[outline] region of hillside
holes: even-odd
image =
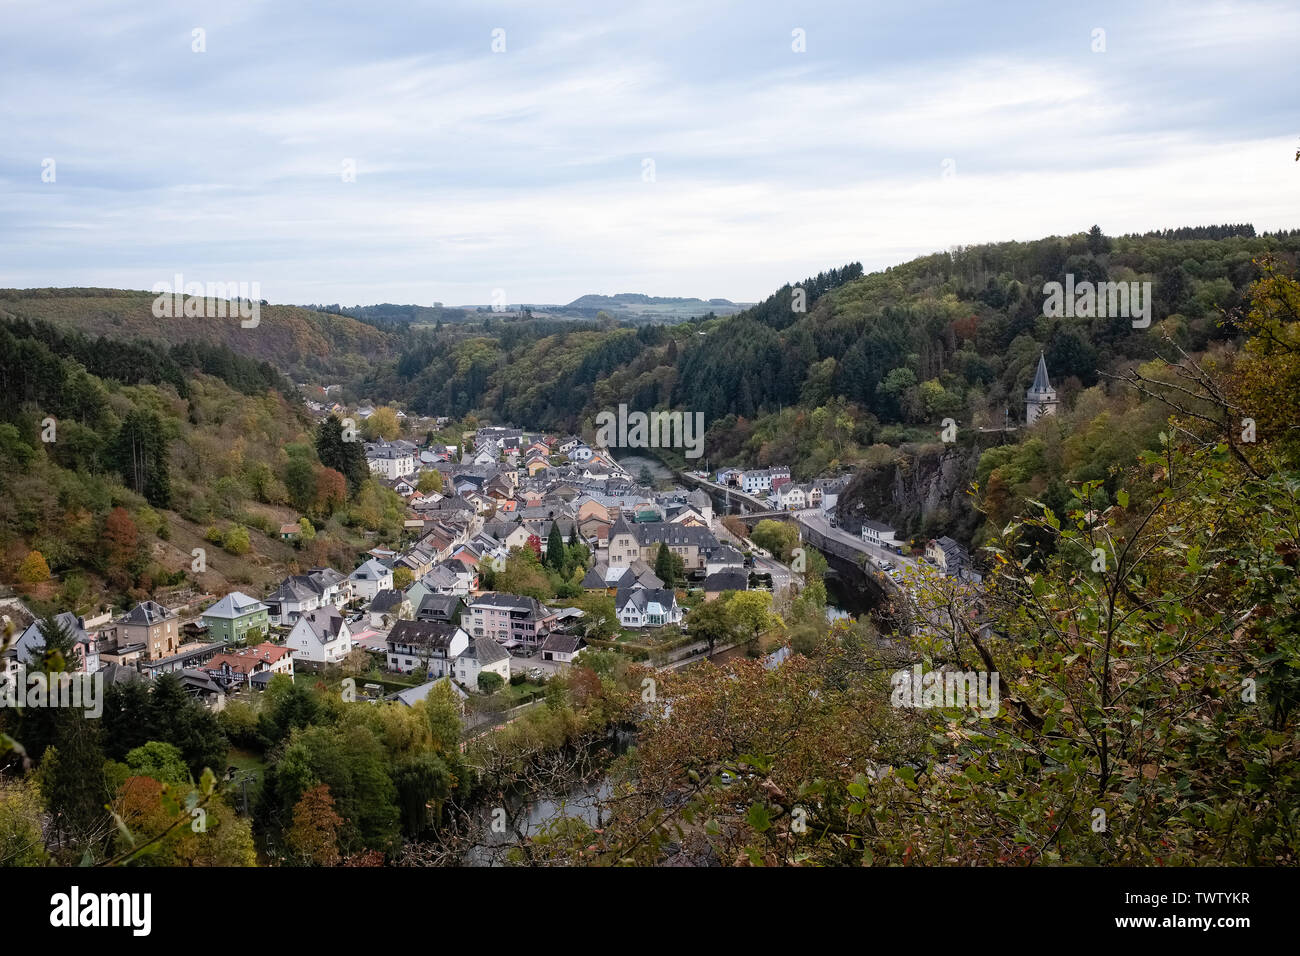
[[[199,342],[225,346],[238,354],[268,363],[297,380],[327,381],[349,378],[363,373],[373,362],[389,360],[397,354],[400,342],[391,334],[347,316],[318,312],[293,306],[262,305],[257,328],[243,328],[237,319],[211,319],[184,317],[157,319],[153,314],[154,293],[100,289],[0,290],[0,319],[24,319],[46,321],[58,327],[118,340],[143,339],[174,345],[186,342]]]

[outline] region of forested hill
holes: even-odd
[[[59,328],[83,333],[93,339],[148,340],[171,346],[187,343],[206,343],[270,365],[297,380],[325,382],[356,377],[366,372],[374,362],[391,361],[401,348],[399,337],[347,316],[323,313],[293,306],[261,305],[256,328],[244,328],[238,319],[213,319],[181,316],[160,319],[153,315],[155,293],[91,288],[51,289],[0,290],[0,319],[22,319],[49,323]]]
[[[867,276],[856,263],[783,288],[765,301],[735,316],[664,327],[610,328],[519,323],[507,335],[447,331],[422,337],[392,369],[367,383],[374,398],[407,401],[418,411],[457,415],[468,413],[545,427],[578,428],[598,410],[624,401],[639,408],[667,407],[700,412],[718,426],[716,453],[734,450],[736,417],[752,422],[791,408],[841,407],[853,425],[836,452],[877,440],[876,427],[929,425],[949,416],[967,423],[1001,425],[1005,412],[1017,419],[1040,352],[1045,352],[1053,383],[1067,403],[1119,362],[1149,359],[1165,338],[1193,351],[1236,334],[1219,324],[1222,311],[1237,308],[1258,270],[1253,260],[1270,251],[1292,260],[1300,249],[1298,233],[1256,236],[1250,226],[1229,226],[1115,238],[1094,233],[967,247],[923,257]],[[1129,317],[1044,317],[1043,285],[1068,277],[1081,281],[1151,282],[1152,327],[1135,330]],[[801,288],[806,312],[795,308]]]

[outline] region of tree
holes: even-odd
[[[678,562],[681,562],[684,570],[684,561],[670,550],[665,543],[661,542],[656,555],[654,567],[654,574],[663,581],[665,586],[671,588],[679,582]]]
[[[165,508],[170,506],[171,492],[167,460],[168,454],[168,443],[161,420],[156,412],[133,408],[124,419],[108,450],[108,457],[129,488],[142,495],[155,507]]]
[[[111,584],[121,590],[126,590],[132,585],[138,569],[139,551],[139,536],[135,522],[124,508],[118,506],[111,510],[105,520],[103,538],[106,576]]]
[[[157,741],[150,741],[145,744],[132,750],[127,753],[125,763],[136,775],[150,777],[162,783],[181,785],[192,783],[190,773],[182,754],[174,745]]]
[[[763,632],[771,628],[781,626],[781,618],[772,613],[772,593],[763,591],[734,592],[726,602],[727,611],[739,631],[752,635],[747,645],[751,654],[756,654],[760,647],[760,637]]]
[[[708,653],[712,655],[717,644],[729,641],[735,633],[736,627],[725,599],[720,598],[699,604],[689,612],[686,623],[692,638],[705,640],[708,644]]]
[[[380,406],[362,423],[362,431],[370,440],[379,439],[390,441],[396,439],[401,433],[400,423],[393,408],[386,406]]]
[[[30,551],[19,566],[17,576],[20,583],[27,585],[34,585],[44,583],[50,579],[50,571],[43,555],[38,551]]]
[[[404,591],[413,584],[414,578],[412,570],[404,565],[395,568],[393,575],[393,586],[395,590]]]
[[[567,557],[563,540],[558,521],[552,521],[551,528],[548,535],[544,561],[546,566],[563,575]]]
[[[0,784],[0,865],[9,867],[44,866],[48,860],[43,835],[43,808],[40,792],[30,778]]]
[[[446,755],[458,753],[462,732],[462,706],[458,696],[448,680],[440,680],[434,685],[425,701],[426,712],[431,732],[432,745],[435,753]]]
[[[315,492],[311,507],[314,512],[324,517],[328,517],[345,504],[347,500],[348,486],[343,475],[333,468],[321,468],[316,471],[315,482]]]
[[[370,473],[362,444],[353,437],[346,441],[342,424],[337,415],[331,415],[318,426],[316,442],[317,455],[323,467],[336,471],[345,478],[348,491],[355,496]],[[319,498],[319,481],[317,488]]]
[[[423,494],[439,493],[443,493],[444,483],[441,473],[433,469],[429,469],[420,473],[417,485],[417,490]]]
[[[286,843],[295,861],[302,864],[317,866],[337,866],[341,859],[338,844],[339,829],[344,822],[335,809],[328,785],[320,784],[307,790],[294,806],[292,816],[293,822],[286,836]]]
[[[799,540],[799,530],[793,523],[771,519],[763,519],[758,522],[750,536],[755,544],[771,553],[777,561],[788,561]]]
[[[494,693],[502,687],[504,683],[503,679],[500,675],[490,671],[483,670],[479,673],[477,682],[480,690],[485,694],[490,694]]]
[[[289,495],[290,502],[301,512],[311,508],[316,492],[316,468],[308,458],[299,456],[290,458],[286,466],[283,480]]]

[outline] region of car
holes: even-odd
[[[537,667],[529,668],[528,675],[529,680],[538,681],[543,680],[543,671]]]

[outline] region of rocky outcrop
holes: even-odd
[[[902,446],[896,458],[886,463],[864,466],[838,499],[837,512],[840,527],[857,534],[866,519],[882,521],[894,527],[900,539],[946,535],[968,544],[982,517],[973,510],[969,490],[974,478],[981,450],[967,445]]]

